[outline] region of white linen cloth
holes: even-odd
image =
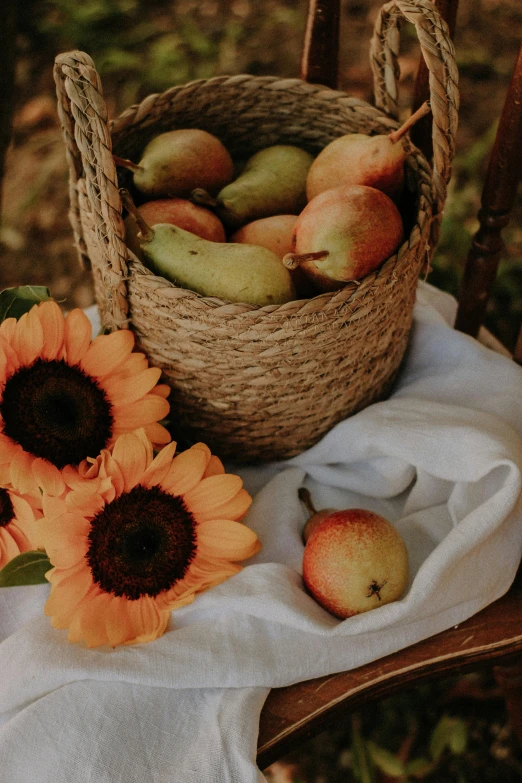
[[[522,371],[514,363],[450,328],[455,301],[420,282],[411,345],[394,395],[339,424],[314,447],[293,460],[257,468],[235,468],[256,498],[246,520],[264,544],[260,553],[238,574],[174,614],[167,633],[152,644],[90,650],[67,642],[66,632],[53,629],[42,611],[48,590],[47,585],[0,589],[0,780],[5,783],[251,783],[265,779],[254,763],[259,715],[269,688],[359,666],[455,625],[502,595],[510,586],[522,554],[522,509],[520,501],[522,456]],[[300,573],[303,550],[301,532],[306,516],[296,491],[303,482],[311,489],[317,507],[365,507],[386,515],[402,533],[409,551],[411,578],[404,599],[340,622],[304,592]]]

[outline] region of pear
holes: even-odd
[[[297,219],[294,231],[295,253],[286,254],[282,262],[290,269],[299,266],[313,281],[319,291],[333,291],[342,287],[347,281],[360,279],[374,270],[398,248],[403,236],[403,225],[401,216],[394,202],[380,190],[362,185],[355,185],[330,189],[320,194],[310,201]]]
[[[304,583],[310,593],[321,606],[341,620],[371,610],[400,599],[407,587],[409,567],[407,547],[402,537],[393,525],[384,517],[366,509],[351,508],[336,511],[328,509],[315,513],[323,515],[309,532],[304,551],[302,569]]]
[[[225,242],[226,237],[223,225],[214,213],[209,210],[194,204],[187,199],[173,198],[171,199],[160,199],[146,202],[138,207],[138,211],[143,219],[151,226],[161,223],[170,223],[210,241]],[[141,249],[138,237],[138,229],[135,219],[130,215],[125,219],[126,235],[126,245],[141,259]]]
[[[365,185],[379,189],[397,201],[403,189],[405,152],[401,140],[413,124],[430,111],[429,103],[425,102],[408,120],[401,128],[387,135],[382,134],[373,136],[356,133],[344,135],[331,142],[318,154],[309,170],[306,186],[307,197],[309,201],[325,190],[344,185]]]
[[[261,306],[282,304],[295,299],[295,290],[290,273],[274,253],[260,246],[211,242],[171,224],[158,224],[151,228],[142,218],[126,191],[120,191],[123,203],[135,218],[139,229],[138,236],[141,252],[154,272],[165,277],[177,285],[207,296],[214,296],[233,302],[247,303]]]
[[[300,487],[298,491],[298,497],[305,505],[310,515],[303,529],[302,534],[303,542],[306,544],[311,535],[322,520],[328,517],[337,510],[333,508],[327,508],[319,510],[319,511],[315,508],[310,491],[304,487]]]
[[[132,170],[134,184],[140,192],[152,198],[173,197],[188,197],[194,188],[203,188],[214,195],[226,184],[231,181],[234,175],[234,166],[229,152],[217,137],[203,130],[190,128],[170,131],[160,134],[151,140],[144,150],[138,164],[114,155],[115,164]]]
[[[258,245],[269,249],[282,259],[285,255],[293,250],[293,231],[297,217],[293,215],[276,215],[258,219],[246,224],[233,233],[230,237],[230,242]],[[296,291],[296,298],[312,298],[316,293],[313,283],[300,268],[296,267],[290,271]]]
[[[306,179],[313,160],[312,155],[297,146],[289,145],[273,145],[259,151],[249,158],[240,175],[221,190],[215,200],[209,199],[204,190],[196,189],[191,198],[197,203],[214,208],[225,225],[234,229],[256,219],[279,214],[298,214],[306,203]]]
[[[259,245],[268,248],[282,259],[285,255],[293,250],[292,237],[295,224],[297,219],[296,215],[280,214],[254,220],[244,225],[230,236],[231,242]]]

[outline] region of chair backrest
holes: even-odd
[[[480,227],[473,238],[467,259],[460,292],[456,328],[475,337],[482,324],[504,246],[501,233],[509,221],[522,171],[522,48],[521,44],[488,165],[487,174],[482,194],[482,205],[478,216]],[[340,6],[339,0],[310,0],[301,63],[301,78],[314,83],[321,83],[336,89],[338,82],[338,61]],[[432,157],[431,117],[427,116],[419,121],[410,134],[413,141],[430,161]],[[413,111],[429,98],[428,70],[421,55],[414,92]],[[456,27],[458,0],[434,0],[434,4],[447,24],[452,38]],[[514,354],[515,360],[522,364],[522,327]]]

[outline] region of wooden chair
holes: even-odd
[[[487,665],[493,666],[497,682],[504,694],[514,730],[522,744],[522,567],[507,594],[465,622],[401,651],[351,671],[324,677],[271,691],[262,711],[258,744],[258,764],[262,770],[307,739],[324,730],[342,715],[352,712],[371,700],[384,698],[402,688],[441,676],[447,676]],[[459,300],[456,328],[479,339],[497,350],[510,355],[502,345],[481,326],[503,246],[501,232],[508,222],[522,170],[522,52],[521,45],[490,159],[479,216],[480,227],[474,238],[468,257]],[[311,0],[304,42],[301,76],[308,81],[336,88],[339,32],[339,3],[334,0]],[[429,117],[417,125],[411,135],[427,157],[431,157],[431,131]],[[436,0],[435,5],[454,33],[458,0]],[[421,60],[416,84],[414,109],[427,98],[427,69]],[[522,363],[522,328],[513,358]]]

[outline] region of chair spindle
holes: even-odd
[[[309,83],[320,84],[336,89],[338,85],[338,62],[340,19],[340,0],[310,0],[305,30],[301,62],[301,78]]]
[[[474,237],[468,255],[460,292],[456,328],[476,338],[485,315],[487,302],[491,292],[504,246],[501,233],[509,221],[522,171],[522,49],[521,45],[504,105],[489,162],[482,195],[481,208],[478,215],[480,227]]]

